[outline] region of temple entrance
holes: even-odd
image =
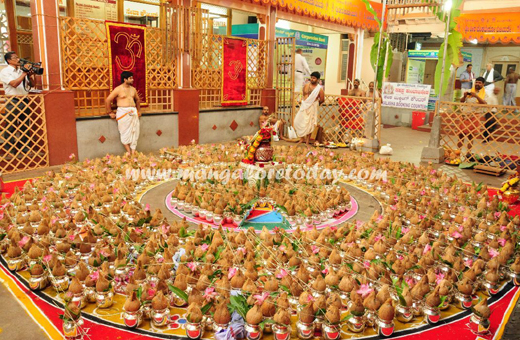
[[[275,54],[276,62],[275,78],[276,90],[276,109],[277,117],[287,122],[284,126],[284,134],[287,134],[287,125],[292,126],[295,113],[294,77],[295,69],[294,70],[295,56],[295,38],[282,37],[280,38],[276,38],[276,50]]]

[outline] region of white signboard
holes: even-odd
[[[427,110],[430,93],[431,85],[415,84],[384,82],[382,90],[382,106],[401,108],[406,109]]]
[[[97,19],[113,21],[117,21],[117,5],[116,0],[75,0],[74,5],[75,18]]]

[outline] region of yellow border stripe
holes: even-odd
[[[509,306],[504,315],[502,319],[500,327],[495,335],[496,336],[492,339],[501,339],[504,332],[505,328],[514,309],[520,296],[520,287],[515,294],[510,302]]]
[[[0,268],[0,279],[4,285],[19,303],[20,303],[27,313],[39,326],[50,339],[63,339],[63,335],[59,332],[55,326],[36,305],[33,301],[16,283],[13,278],[4,273],[4,271]]]
[[[4,181],[4,184],[9,183],[24,181],[28,181],[33,179],[42,178],[42,176],[37,177],[27,178],[21,179],[8,181]]]

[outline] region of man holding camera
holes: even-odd
[[[0,71],[0,81],[3,83],[5,94],[8,98],[6,108],[6,119],[8,126],[3,135],[5,146],[5,150],[15,155],[19,152],[28,153],[30,145],[29,140],[26,132],[30,124],[29,120],[31,112],[28,106],[28,99],[21,97],[28,94],[27,88],[35,86],[35,77],[31,64],[21,65],[20,59],[15,52],[7,52],[4,57],[8,65],[7,67]],[[22,137],[15,136],[16,132],[15,122]]]

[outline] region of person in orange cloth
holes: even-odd
[[[480,133],[482,116],[485,113],[478,109],[473,106],[463,106],[461,110],[462,112],[462,121],[459,127],[460,129],[458,145],[460,150],[464,144],[464,137],[467,136],[468,140],[467,148],[469,153],[471,151],[473,144],[473,138]],[[479,76],[476,80],[473,88],[469,92],[465,92],[461,99],[461,103],[486,105],[489,98],[488,97],[484,88],[485,79]]]

